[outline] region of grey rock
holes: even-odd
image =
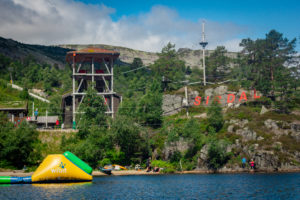
[[[213,96],[214,93],[214,89],[212,88],[208,88],[210,89],[206,89],[205,92],[205,99],[207,96],[211,96],[209,97]]]
[[[239,125],[241,126],[239,127],[244,127],[245,125],[249,123],[250,122],[246,119],[245,119],[241,121]]]
[[[240,104],[238,104],[240,103],[236,104],[235,103],[234,108],[239,108]]]
[[[263,140],[264,138],[261,136],[260,136],[256,139],[259,141]]]
[[[261,170],[272,171],[276,170],[280,167],[280,163],[277,156],[275,155],[273,151],[257,150],[254,156],[254,160],[256,164],[256,167]]]
[[[264,123],[267,128],[273,130],[278,130],[278,126],[277,126],[276,122],[270,119],[269,119],[264,122]]]
[[[242,129],[238,129],[236,132],[237,135],[241,135],[242,136],[242,140],[245,141],[256,140],[257,135],[256,132],[251,130],[247,127],[246,127]]]
[[[182,153],[188,150],[191,146],[189,145],[193,144],[183,139],[184,138],[179,138],[179,141],[177,141],[169,143],[165,143],[163,151],[164,159],[168,159],[172,156],[175,151],[178,151]]]
[[[292,123],[291,126],[292,131],[296,132],[300,132],[300,122],[296,122],[298,123]]]
[[[261,110],[260,115],[262,115],[268,112],[269,110],[264,106],[262,106]]]
[[[234,104],[232,103],[228,103],[227,106],[229,108],[233,108],[234,106]]]
[[[214,94],[217,95],[221,96],[225,94],[226,94],[228,88],[229,87],[225,86],[222,85],[214,89]]]
[[[233,133],[234,127],[234,125],[229,125],[227,129],[227,130],[229,133]]]
[[[178,113],[182,109],[182,105],[183,97],[182,97],[178,95],[173,95],[165,94],[167,95],[163,95],[163,103],[162,107],[163,111],[163,115],[172,115]]]

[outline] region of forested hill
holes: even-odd
[[[46,63],[52,65],[58,65],[58,67],[62,69],[64,67],[65,63],[65,59],[66,53],[71,50],[70,49],[54,46],[34,45],[21,43],[11,39],[6,39],[2,37],[0,37],[0,54],[2,54],[12,59],[13,60],[23,60],[29,56],[32,56],[34,60],[41,64],[45,64]]]
[[[134,166],[138,164],[145,166],[146,158],[153,157],[152,165],[164,168],[165,172],[200,169],[213,171],[233,169],[242,170],[241,158],[254,159],[257,170],[275,171],[300,170],[300,65],[296,50],[296,38],[290,41],[277,31],[271,30],[265,37],[254,40],[244,38],[241,43],[242,50],[237,57],[231,56],[224,46],[219,46],[211,53],[207,54],[206,86],[202,83],[203,71],[190,65],[185,61],[191,54],[201,62],[200,51],[191,51],[187,49],[176,50],[175,45],[170,43],[163,47],[153,64],[146,64],[139,55],[126,65],[121,63],[114,68],[114,91],[122,95],[122,103],[114,120],[109,120],[105,114],[106,108],[102,97],[98,96],[96,91],[90,86],[81,105],[82,114],[76,122],[78,131],[68,138],[61,137],[59,147],[52,151],[48,149],[47,152],[57,153],[67,151],[71,151],[95,168],[111,163]],[[62,94],[72,89],[72,72],[70,68],[58,69],[56,65],[40,64],[30,57],[24,60],[12,59],[0,54],[0,100],[11,101],[13,95],[15,101],[31,101],[27,94],[18,94],[6,86],[12,76],[15,84],[31,89],[39,89],[47,94],[47,98],[52,102],[48,105],[35,104],[41,114],[41,108],[47,109],[49,115],[63,116],[60,106]],[[10,128],[14,125],[3,120],[8,120],[0,115],[0,145],[4,150],[0,152],[0,167],[8,168],[35,165],[41,159],[37,156],[31,156],[31,152],[41,153],[42,149],[37,142],[37,133],[25,123],[21,127]],[[43,46],[25,45],[7,39],[16,50],[5,49],[9,52],[32,51],[35,47],[37,54],[43,55]],[[162,115],[165,107],[184,108],[180,111],[169,115]],[[261,98],[251,102],[249,93],[254,90],[258,91]],[[228,94],[234,94],[238,103],[234,104],[228,102]],[[47,57],[58,56],[63,62],[65,53],[49,53]],[[24,135],[28,134],[32,138],[25,141],[19,140],[20,132]],[[196,97],[184,99],[185,85],[189,94],[193,93]],[[226,107],[219,107],[218,97],[228,103]],[[208,100],[212,103],[208,106],[204,106]],[[16,149],[10,146],[16,143]],[[23,146],[28,150],[23,152]],[[80,48],[74,45],[74,49]]]

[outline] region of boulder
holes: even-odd
[[[293,132],[300,132],[300,122],[295,122],[291,124],[291,128]]]
[[[278,130],[278,126],[275,121],[271,120],[272,119],[267,119],[264,123],[265,126],[269,129],[274,130]]]
[[[184,138],[179,138],[179,140],[177,141],[168,143],[166,142],[164,146],[163,152],[163,156],[165,160],[170,159],[170,158],[174,153],[174,152],[178,151],[182,153],[188,150],[191,146],[190,146],[192,143],[183,139]]]
[[[217,95],[221,96],[227,93],[228,88],[229,87],[225,86],[222,85],[214,89],[214,94]]]
[[[162,107],[163,111],[163,115],[172,115],[178,113],[182,108],[183,97],[182,97],[178,95],[173,95],[165,94],[167,95],[163,95],[163,103]]]
[[[213,96],[214,93],[214,89],[212,88],[208,88],[210,89],[206,89],[205,92],[205,99],[207,96],[211,96],[209,97]]]
[[[208,153],[209,145],[205,144],[207,145],[204,145],[200,151],[200,154],[197,161],[197,168],[207,168],[206,164],[207,156],[208,158]]]
[[[262,106],[261,110],[260,115],[262,115],[268,112],[269,110],[264,106]]]
[[[245,141],[256,140],[257,135],[256,132],[251,130],[247,127],[246,127],[242,129],[238,129],[236,132],[237,135],[241,135],[242,136],[242,140]]]
[[[278,158],[274,153],[273,151],[257,150],[254,156],[254,160],[256,164],[256,168],[260,170],[271,171],[276,171],[280,167],[280,163]]]
[[[258,139],[256,140],[260,141],[264,139],[262,136],[260,136],[256,138]]]
[[[233,133],[234,131],[234,125],[229,125],[227,129],[227,130],[229,133]]]

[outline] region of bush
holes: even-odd
[[[176,170],[174,165],[166,161],[158,160],[154,160],[151,162],[151,166],[154,167],[164,168],[161,171],[161,173],[174,173]]]
[[[144,137],[141,133],[141,128],[136,125],[134,121],[127,117],[121,116],[117,116],[112,123],[110,131],[110,135],[112,136],[113,143],[118,146],[120,147],[120,151],[122,151],[122,163],[124,164],[141,163],[141,161],[149,156],[148,142],[149,142],[147,137]]]
[[[18,127],[14,127],[12,123],[7,121],[4,115],[0,114],[0,146],[1,150],[0,153],[1,167],[6,167],[13,166],[21,169],[25,165],[33,165],[37,164],[37,161],[41,159],[40,152],[35,150],[36,147],[39,146],[40,142],[38,138],[38,133],[35,128],[30,125],[26,122],[22,122]]]
[[[107,158],[102,159],[100,162],[99,160],[98,166],[103,167],[106,165],[111,164],[112,164],[111,160]]]
[[[213,140],[210,144],[208,151],[208,157],[207,162],[208,164],[208,168],[213,170],[214,171],[215,171],[225,165],[227,161],[228,161],[230,157],[226,152],[226,144],[221,140],[222,141]]]
[[[222,108],[217,104],[219,103],[214,102],[208,109],[208,113],[207,111],[208,117],[208,121],[209,125],[208,128],[212,129],[212,128],[217,132],[222,129],[224,122],[223,116],[222,113]],[[213,132],[212,130],[209,132]]]

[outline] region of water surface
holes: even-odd
[[[202,175],[196,174],[174,175],[133,176],[116,176],[94,177],[93,182],[89,183],[63,184],[28,184],[4,186],[0,186],[0,199],[56,199],[60,200],[73,199],[286,199],[300,199],[300,173],[288,173],[286,174],[222,174]]]

